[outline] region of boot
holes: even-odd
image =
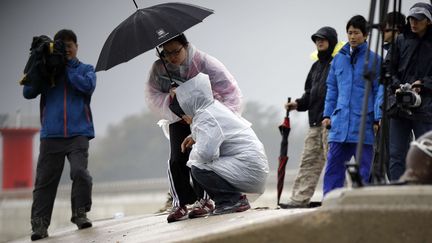
[[[47,233],[48,224],[47,220],[45,218],[37,217],[32,219],[31,220],[32,229],[31,240],[34,241],[48,237],[48,231]]]
[[[85,208],[79,208],[74,210],[73,209],[73,214],[71,220],[71,222],[77,225],[78,229],[82,229],[92,227],[92,223],[91,222],[87,217]]]

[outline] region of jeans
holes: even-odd
[[[417,138],[421,136],[432,129],[432,123],[413,120],[408,119],[404,118],[390,118],[389,139],[389,179],[392,181],[397,181],[402,175],[405,171],[405,159],[409,148],[409,144],[412,140],[411,135],[413,131],[415,138]]]
[[[240,191],[214,172],[212,171],[200,169],[192,165],[191,171],[192,175],[195,179],[209,195],[212,200],[214,201],[216,206],[227,205],[231,205],[237,203],[239,200],[241,195]]]

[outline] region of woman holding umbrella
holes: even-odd
[[[235,79],[223,64],[215,58],[199,50],[189,43],[183,33],[164,43],[160,46],[163,50],[160,55],[160,59],[154,62],[146,86],[146,98],[150,108],[157,113],[164,119],[169,120],[170,155],[168,171],[168,175],[170,183],[170,191],[173,198],[173,208],[167,219],[169,223],[190,218],[202,217],[208,215],[214,208],[213,202],[210,201],[204,191],[198,187],[196,182],[193,188],[190,183],[190,170],[186,165],[189,155],[189,151],[182,153],[181,148],[181,144],[191,133],[189,125],[184,120],[180,118],[181,114],[174,112],[170,109],[170,105],[175,99],[175,88],[172,84],[171,80],[177,80],[177,83],[185,82],[200,73],[208,74],[210,80],[214,98],[222,103],[232,111],[239,114],[241,111],[241,92]],[[193,209],[188,213],[187,205],[195,202]]]

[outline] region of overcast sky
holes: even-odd
[[[313,61],[309,57],[314,48],[310,36],[319,28],[326,25],[334,27],[338,32],[340,40],[346,41],[345,26],[350,17],[357,14],[368,15],[370,2],[366,0],[333,0],[329,1],[317,0],[243,0],[188,0],[187,2],[214,9],[215,13],[185,33],[189,40],[199,48],[222,61],[237,79],[246,101],[257,101],[265,105],[273,105],[281,108],[281,117],[283,113],[282,105],[288,95],[297,98],[302,94],[305,78]],[[27,101],[22,96],[22,88],[18,83],[29,54],[29,48],[33,36],[45,34],[52,37],[58,29],[67,28],[73,29],[78,36],[79,51],[78,56],[81,61],[95,66],[101,49],[110,32],[120,23],[135,11],[133,0],[1,0],[0,7],[1,58],[0,63],[0,113],[14,113],[19,109],[26,115],[39,115],[38,99]],[[97,74],[97,86],[92,101],[96,132],[99,136],[105,133],[108,125],[120,122],[125,116],[137,113],[146,109],[143,89],[149,69],[156,56],[154,51],[150,51],[128,62]],[[140,8],[148,7],[168,1],[135,0]],[[407,12],[409,7],[418,1],[403,1],[403,13]]]

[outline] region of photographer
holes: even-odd
[[[96,76],[93,66],[81,63],[76,57],[78,48],[76,36],[73,31],[63,29],[55,34],[54,43],[63,43],[63,45],[58,45],[57,48],[65,47],[65,49],[56,51],[66,54],[61,58],[66,59],[63,63],[67,66],[53,68],[51,61],[45,62],[30,62],[29,70],[33,70],[26,74],[33,78],[28,82],[24,82],[23,94],[26,99],[33,99],[40,95],[40,114],[41,118],[40,145],[40,152],[37,165],[35,185],[33,192],[33,201],[31,215],[32,234],[30,239],[37,240],[48,236],[47,230],[50,222],[57,189],[60,180],[66,156],[70,164],[70,177],[73,181],[71,196],[72,216],[71,221],[77,225],[79,229],[91,227],[93,223],[86,217],[86,212],[90,211],[91,203],[92,179],[87,168],[88,164],[88,158],[89,140],[95,137],[90,106],[91,97],[96,85]],[[47,61],[53,59],[49,56],[37,57]],[[40,42],[43,50],[45,45],[54,46],[46,42]],[[54,69],[63,71],[53,73]],[[48,69],[49,75],[43,75]],[[63,62],[55,62],[59,65]]]
[[[389,149],[390,155],[389,168],[390,180],[394,181],[399,179],[405,170],[405,159],[409,146],[410,133],[414,132],[416,139],[432,129],[432,48],[432,31],[431,27],[432,17],[432,5],[425,3],[416,3],[409,9],[408,19],[410,28],[398,36],[386,58],[386,65],[390,67],[391,77],[388,112],[390,117],[390,130]]]

